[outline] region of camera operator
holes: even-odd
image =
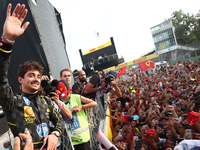
[[[1,72],[0,77],[0,104],[2,107],[7,119],[7,122],[15,138],[19,133],[23,133],[27,127],[32,137],[32,139],[25,140],[24,142],[33,142],[34,146],[34,149],[38,149],[42,147],[43,143],[48,142],[47,146],[45,146],[47,150],[56,150],[57,143],[58,139],[62,133],[64,126],[64,121],[62,118],[61,114],[56,111],[54,106],[50,98],[46,96],[42,96],[38,90],[40,86],[43,67],[36,62],[26,62],[19,67],[18,74],[18,80],[20,84],[21,93],[17,94],[13,93],[9,85],[9,82],[7,77],[7,73],[10,61],[12,51],[11,49],[15,39],[24,33],[29,24],[29,22],[22,24],[27,14],[27,10],[24,5],[17,4],[11,16],[11,9],[12,5],[8,4],[6,20],[4,24],[3,33],[0,40],[0,68]],[[49,121],[52,121],[55,127],[51,133],[49,128]]]
[[[117,73],[115,71],[111,71],[102,76],[98,74],[93,75],[93,76],[87,84],[83,93],[84,96],[90,98],[94,99],[100,97],[105,93],[107,93],[109,92],[117,96],[117,97],[121,97],[121,92],[118,86],[115,81],[116,77],[117,79]]]
[[[84,71],[82,69],[80,72],[79,70],[79,75],[78,76],[79,82],[76,82],[72,87],[72,93],[74,94],[78,94],[82,95],[82,91],[85,87],[87,83],[86,79],[86,75]]]

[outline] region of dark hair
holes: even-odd
[[[67,71],[71,73],[73,72],[69,69],[67,68],[64,69],[63,68],[60,72],[60,77],[62,77],[62,73],[65,71]]]
[[[174,147],[176,144],[176,140],[173,138],[167,138],[165,142],[167,142],[167,140],[169,140],[173,142],[174,142]]]
[[[36,70],[41,74],[42,74],[43,68],[38,62],[32,61],[27,61],[29,62],[25,62],[25,63],[20,65],[18,71],[18,76],[19,76],[23,78],[24,78],[24,74],[25,75],[27,71],[32,70]]]
[[[127,125],[128,127],[129,124],[125,122],[124,122],[121,127],[122,129],[123,127],[123,126]]]

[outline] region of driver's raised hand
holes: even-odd
[[[11,16],[11,12],[12,4],[9,3],[7,10],[6,20],[5,21],[3,29],[3,36],[7,39],[13,41],[18,37],[23,34],[27,27],[28,27],[29,23],[30,22],[27,22],[22,25],[22,23],[24,20],[27,14],[28,10],[24,8],[26,7],[25,6],[23,3],[22,5],[18,3],[15,8]]]

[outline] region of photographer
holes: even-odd
[[[78,94],[82,95],[82,91],[85,87],[87,83],[86,79],[86,75],[84,71],[82,69],[80,72],[79,70],[79,75],[78,76],[79,82],[76,82],[72,87],[72,93],[74,94]]]
[[[121,95],[122,95],[118,86],[115,81],[115,80],[117,77],[117,73],[113,71],[111,71],[106,74],[102,76],[98,74],[93,75],[93,76],[87,84],[83,93],[84,96],[87,97],[92,98],[94,101],[94,98],[101,97],[104,93],[108,93],[109,92],[117,96],[117,97],[121,97]],[[112,88],[113,87],[115,88]]]
[[[24,33],[29,24],[29,21],[22,25],[22,24],[27,14],[27,10],[24,5],[17,4],[11,16],[11,9],[12,5],[10,3],[8,6],[6,20],[4,24],[3,32],[2,36],[0,40],[0,68],[1,72],[0,79],[0,104],[2,107],[7,119],[7,122],[14,136],[15,137],[24,132],[27,127],[32,137],[32,141],[34,145],[34,149],[38,149],[42,147],[43,143],[49,142],[45,146],[47,150],[56,150],[57,143],[58,139],[62,133],[64,126],[64,121],[62,118],[61,114],[56,111],[52,102],[50,98],[42,95],[37,91],[40,87],[41,79],[43,68],[36,62],[26,62],[19,67],[18,74],[18,80],[20,84],[21,93],[17,94],[13,93],[11,88],[10,88],[7,76],[8,66],[9,68],[10,59],[12,51],[11,49],[15,39]],[[49,121],[52,121],[55,127],[51,133],[49,128]]]

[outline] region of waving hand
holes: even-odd
[[[30,22],[27,22],[22,25],[22,23],[24,20],[27,14],[28,10],[24,8],[26,7],[25,6],[23,3],[22,5],[18,3],[15,8],[11,16],[11,11],[12,5],[9,3],[7,10],[6,20],[4,24],[3,31],[3,36],[7,39],[13,41],[18,37],[23,34],[27,27],[28,27],[29,23]]]

